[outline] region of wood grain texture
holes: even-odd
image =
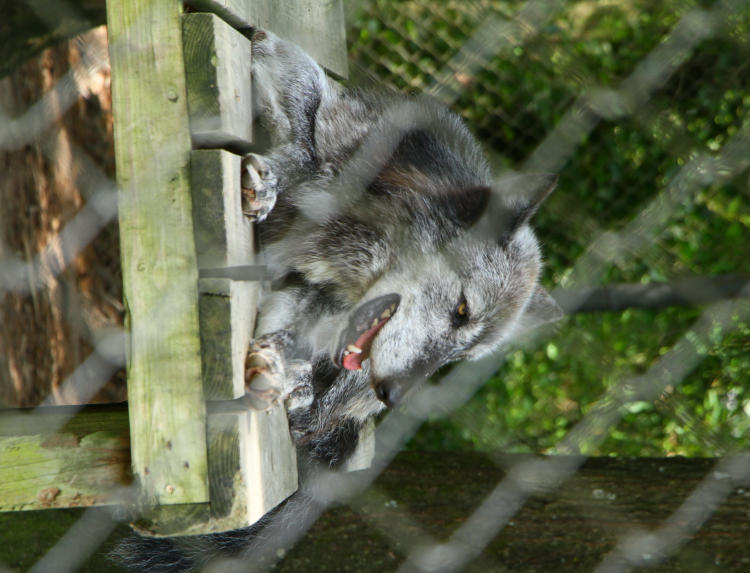
[[[282,1],[268,0],[194,0],[190,3],[197,9],[214,12],[238,29],[257,27],[270,30],[283,38],[294,42],[302,47],[319,63],[338,77],[346,78],[348,74],[344,10],[342,0],[286,0]]]
[[[292,446],[284,409],[280,405],[266,412],[254,411],[236,403],[226,401],[209,404],[208,424],[210,504],[159,506],[138,520],[136,527],[141,534],[152,536],[193,535],[226,531],[250,526],[297,489],[296,455]]]
[[[0,411],[0,511],[32,510],[132,503],[130,460],[130,439],[127,404],[102,406],[60,407]],[[297,486],[296,457],[289,432],[285,412],[281,405],[264,412],[250,411],[241,403],[227,401],[211,404],[207,428],[209,446],[208,467],[211,502],[161,505],[146,510],[134,525],[141,534],[152,536],[187,535],[215,532],[249,526],[295,491]]]
[[[88,407],[79,412],[77,407],[55,407],[24,410],[4,410],[0,412],[0,511],[33,510],[51,508],[105,505],[124,501],[122,489],[131,483],[129,426],[127,409],[124,405]]]
[[[128,364],[128,385],[133,467],[146,502],[164,504],[200,503],[208,501],[205,405],[201,375],[197,280],[198,276],[189,181],[190,134],[188,124],[180,3],[157,0],[108,0],[107,7],[117,179],[120,192],[119,217],[124,294],[130,337]]]
[[[240,157],[222,150],[198,150],[191,153],[191,171],[194,224],[199,267],[215,269],[230,266],[253,264],[254,248],[252,225],[242,213],[240,193]],[[244,357],[253,333],[260,283],[211,278],[199,280],[200,300],[200,320],[203,378],[206,398],[210,400],[239,398],[244,392]]]
[[[250,411],[245,407],[224,409],[212,404],[207,428],[210,499],[210,519],[192,524],[185,522],[182,533],[213,532],[249,526],[297,489],[296,454],[290,438],[285,409],[280,405],[267,412]],[[242,213],[240,193],[240,157],[222,150],[196,150],[191,155],[191,170],[195,231],[199,267],[212,269],[252,264],[254,248],[252,226]],[[230,400],[244,395],[244,369],[245,355],[253,333],[260,282],[233,281],[227,278],[201,278],[199,282],[201,339],[204,391],[209,400]],[[154,525],[160,532],[164,529],[157,520]]]
[[[215,15],[203,13],[192,13],[183,15],[184,50],[191,134],[194,147],[205,148],[231,148],[237,150],[247,150],[252,140],[251,77],[251,44],[249,40]]]
[[[249,433],[254,439],[249,440],[244,447],[248,488],[252,495],[247,509],[248,517],[254,521],[260,518],[265,513],[277,505],[296,490],[298,486],[296,451],[292,442],[285,409],[281,404],[265,411],[250,410],[248,413]]]
[[[211,400],[222,400],[240,398],[245,393],[244,376],[244,365],[246,352],[253,334],[259,291],[259,283],[234,281],[227,279],[199,279],[200,299],[200,316],[202,363],[205,396]]]
[[[289,432],[284,408],[280,405],[267,411],[261,412],[250,410],[212,413],[209,419],[209,477],[211,489],[211,525],[209,530],[222,531],[251,525],[297,489],[296,457]]]
[[[253,264],[254,243],[252,225],[242,213],[240,177],[241,173],[240,156],[221,150],[196,150],[191,153],[191,175],[193,214],[198,264],[200,268],[217,268],[230,266]]]

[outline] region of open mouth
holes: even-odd
[[[349,370],[360,370],[364,361],[369,358],[371,346],[378,332],[396,311],[400,302],[400,295],[392,293],[374,299],[363,304],[354,312],[346,328],[341,335],[335,356],[338,365]]]

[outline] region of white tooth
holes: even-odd
[[[343,356],[349,356],[347,355],[351,354],[351,350],[350,352],[348,349],[343,352]]]
[[[359,354],[363,352],[363,350],[362,349],[355,345],[351,345],[347,346],[347,352]]]
[[[387,309],[381,314],[381,318],[384,319],[386,319],[390,317],[391,315],[391,311],[388,309]]]
[[[373,327],[377,326],[380,321],[378,318],[375,318],[372,323],[372,327]]]

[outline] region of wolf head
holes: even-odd
[[[332,354],[335,363],[349,369],[358,369],[368,357],[372,385],[378,397],[387,405],[394,405],[414,386],[446,363],[463,359],[476,359],[502,346],[514,333],[561,317],[560,308],[538,284],[541,262],[539,245],[527,222],[554,187],[555,177],[533,174],[505,178],[494,193],[482,186],[441,196],[441,201],[431,201],[432,218],[448,217],[452,223],[439,222],[440,229],[453,227],[453,231],[437,239],[436,233],[425,230],[422,235],[435,238],[405,241],[389,266],[370,287],[350,314],[346,327],[342,329]]]

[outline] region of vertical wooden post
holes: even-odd
[[[164,0],[106,0],[110,50],[117,181],[120,192],[119,213],[124,293],[130,337],[128,364],[128,386],[133,470],[147,499],[160,505],[208,502],[206,435],[206,413],[201,376],[196,257],[189,176],[190,140],[182,43],[181,2]]]

